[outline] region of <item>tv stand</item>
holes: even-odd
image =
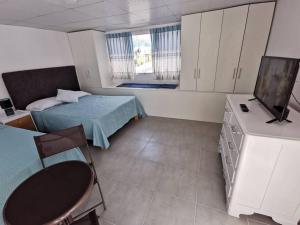
[[[275,118],[271,120],[266,122],[268,124],[270,124],[276,121],[277,121],[279,120]],[[285,119],[283,120],[289,123],[292,123],[292,121],[287,119]]]
[[[280,123],[266,124],[266,121],[271,119],[269,113],[265,110],[264,106],[257,101],[247,102],[253,95],[239,95],[227,95],[227,99],[225,107],[225,111],[218,149],[221,155],[225,183],[224,187],[226,195],[227,205],[227,211],[229,215],[237,217],[243,214],[248,215],[255,213],[266,215],[272,217],[274,221],[286,225],[297,225],[300,217],[300,193],[299,189],[300,183],[299,174],[300,164],[300,114],[291,108],[288,117],[294,123]],[[250,111],[244,114],[240,109],[240,104],[246,103]]]

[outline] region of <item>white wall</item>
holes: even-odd
[[[268,47],[267,50],[267,55],[289,57],[300,58],[300,24],[299,26],[300,18],[300,0],[278,0],[276,9]],[[300,101],[300,77],[298,72],[298,78],[293,92]],[[300,108],[291,97],[291,104],[299,110]]]
[[[221,93],[203,93],[199,92],[164,89],[159,90],[155,89],[145,89],[123,88],[103,88],[101,89],[94,89],[93,93],[99,94],[110,95],[135,95],[140,100],[146,111],[148,115],[155,116],[174,118],[193,120],[201,121],[216,122],[222,123],[223,118],[225,103],[225,94]]]
[[[30,69],[60,66],[73,65],[73,60],[66,33],[61,32],[49,31],[38,29],[4,25],[0,25],[0,76],[1,74],[0,83],[0,98],[8,97],[8,94],[2,79],[2,73],[6,72]]]

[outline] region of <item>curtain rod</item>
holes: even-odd
[[[138,31],[136,32],[141,32],[145,31],[145,32],[152,28],[156,28],[161,27],[169,26],[181,24],[180,22],[176,22],[174,23],[163,24],[157,25],[153,25],[149,26],[139,27],[128,29],[123,29],[111,31],[105,32],[105,34],[121,33],[124,32],[133,32]]]

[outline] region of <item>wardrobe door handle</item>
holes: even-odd
[[[201,72],[201,69],[198,69],[198,78],[202,77],[200,76]]]
[[[236,70],[236,68],[234,68],[233,75],[233,80],[235,78]]]
[[[196,67],[194,70],[194,79],[198,78],[196,76]]]
[[[240,79],[242,72],[242,68],[239,68],[239,72],[238,79]]]

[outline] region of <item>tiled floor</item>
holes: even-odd
[[[244,217],[237,219],[226,215],[224,184],[221,161],[217,152],[217,145],[221,124],[151,117],[147,117],[137,122],[132,121],[110,138],[111,146],[108,150],[91,149],[101,183],[108,209],[101,214],[101,224],[108,225],[248,225],[275,224],[270,219],[259,216]]]

